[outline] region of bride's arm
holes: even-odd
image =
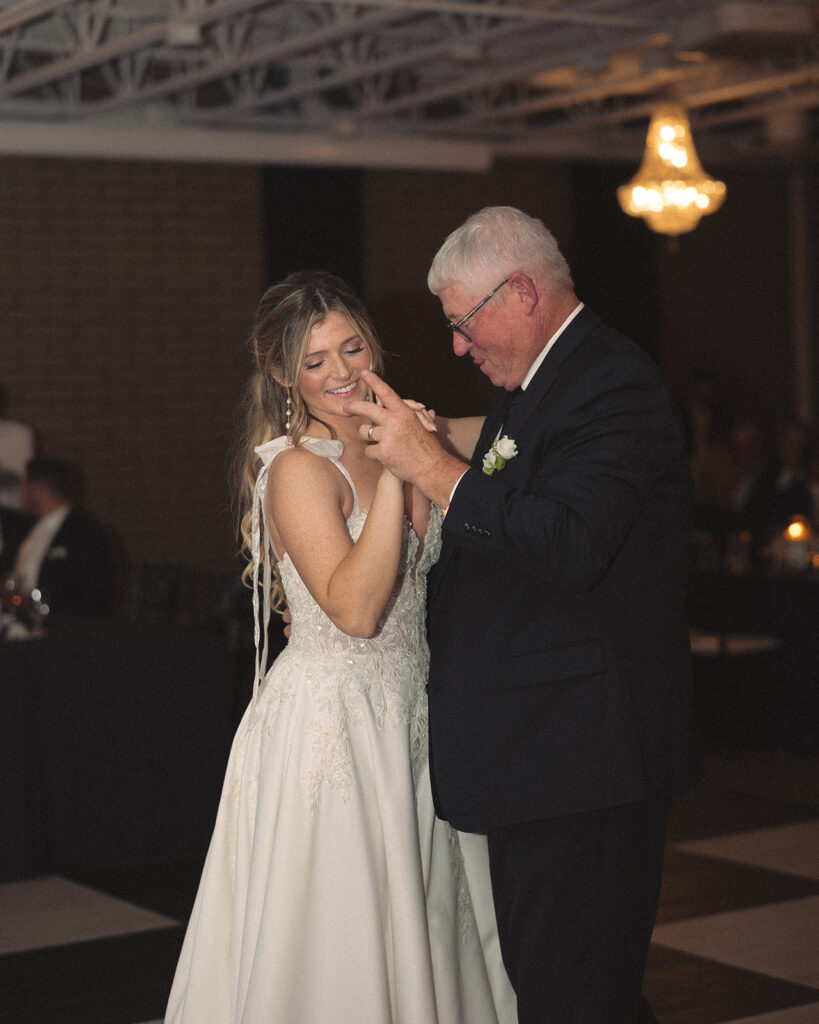
[[[405,403],[416,412],[417,417],[427,430],[436,432],[440,443],[448,453],[466,461],[470,460],[485,421],[485,416],[447,418],[438,416],[433,410],[429,410],[420,402],[410,399],[404,399]]]
[[[435,421],[438,437],[443,447],[452,454],[466,461],[470,460],[477,442],[485,420],[484,416],[448,418],[436,416]]]
[[[372,635],[391,595],[397,575],[403,538],[403,484],[386,469],[381,475],[360,537],[354,544],[348,532],[343,506],[349,486],[330,461],[299,449],[279,455],[271,466],[267,492],[267,516],[275,530],[280,554],[287,552],[312,596],[338,628],[349,635],[363,637]]]

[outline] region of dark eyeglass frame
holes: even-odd
[[[507,277],[499,285],[494,288],[469,311],[455,322],[446,321],[448,330],[456,333],[463,338],[470,344],[472,344],[472,338],[461,327],[482,308],[511,278]]]

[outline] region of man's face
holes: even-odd
[[[28,514],[37,518],[41,518],[42,510],[43,485],[35,481],[30,481],[24,475],[21,485],[21,508]]]
[[[470,355],[475,365],[489,378],[493,385],[508,390],[513,390],[522,382],[533,360],[527,346],[527,333],[531,326],[511,280],[464,323],[462,329],[463,333],[452,331],[453,350],[457,356]],[[456,283],[442,290],[439,295],[445,316],[450,323],[456,323],[485,297],[486,291],[477,293],[472,288]]]

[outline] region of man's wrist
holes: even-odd
[[[442,452],[440,458],[419,474],[416,480],[416,486],[431,500],[444,509],[448,507],[452,495],[460,479],[469,468],[468,464],[449,454]]]
[[[464,467],[463,471],[456,481],[452,488],[446,508],[444,511],[446,511],[451,504],[459,484],[470,467],[466,466],[468,467]]]

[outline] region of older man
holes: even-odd
[[[430,754],[438,813],[462,831],[487,832],[495,902],[505,963],[517,994],[521,1024],[624,1024],[656,1020],[641,995],[641,983],[659,895],[666,823],[671,796],[690,785],[699,771],[691,743],[690,665],[683,595],[690,498],[681,433],[656,368],[641,350],[601,322],[575,295],[568,266],[544,224],[512,208],[496,206],[475,214],[446,240],[429,271],[429,288],[440,297],[456,355],[466,355],[503,392],[481,429],[468,463],[458,456],[477,435],[473,421],[438,421],[438,433],[426,432],[416,416],[376,375],[364,375],[383,404],[352,403],[350,409],[371,419],[369,454],[447,509],[442,553],[429,587]]]

